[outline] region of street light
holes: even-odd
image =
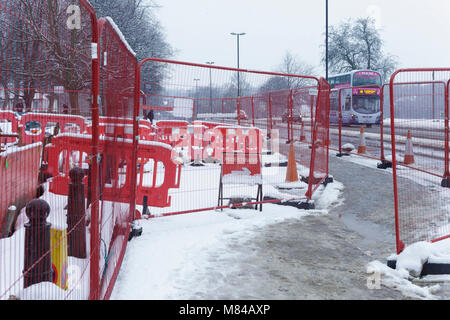
[[[198,104],[198,81],[200,81],[200,79],[196,79],[198,78],[192,80],[196,81],[194,82],[196,83],[195,88],[195,94],[196,98],[194,100],[194,105],[197,106]],[[194,113],[198,114],[198,108],[195,108],[196,112]]]
[[[212,104],[212,68],[209,68],[210,86],[210,104],[211,114],[213,113]],[[215,63],[213,62],[206,62],[207,65],[212,65]]]
[[[195,86],[196,88],[195,93],[196,91],[196,96],[198,99],[198,81],[200,81],[200,79],[194,79],[194,80],[196,84]]]
[[[240,69],[239,51],[239,44],[240,36],[242,36],[246,34],[247,33],[231,33],[231,35],[236,36],[237,36],[237,69]],[[240,97],[240,74],[238,71],[238,97]]]

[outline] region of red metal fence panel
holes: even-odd
[[[312,146],[310,173],[308,179],[308,190],[307,195],[311,198],[314,192],[328,177],[329,171],[328,173],[329,140],[329,126],[330,94],[331,86],[323,79],[321,79],[318,88],[317,106],[314,115],[315,120],[314,122]]]
[[[448,82],[450,78],[450,69],[408,69],[396,71],[392,76],[389,87],[390,108],[389,112],[391,135],[395,204],[395,212],[397,243],[397,251],[401,252],[405,246],[417,241],[434,241],[450,236],[450,231],[448,222],[450,211],[448,204],[450,193],[448,187],[449,169],[448,90]]]
[[[139,137],[137,118],[139,110],[134,107],[134,98],[135,72],[137,65],[137,60],[135,55],[126,43],[112,20],[101,18],[99,22],[99,38],[100,86],[99,94],[101,102],[99,108],[101,115],[107,117],[104,121],[106,135],[101,137],[100,144],[99,196],[100,216],[99,225],[100,229],[98,245],[102,252],[98,269],[100,281],[98,291],[95,296],[105,300],[110,296],[121,264],[128,240],[131,223],[134,219],[136,180],[137,173],[136,168],[138,144],[135,137]],[[109,119],[126,119],[126,121],[119,120],[109,121]]]
[[[315,120],[320,122],[316,131],[316,139],[323,139],[328,133],[327,114],[327,105],[329,100],[324,97],[328,84],[313,77],[289,75],[235,69],[150,58],[141,62],[136,79],[142,83],[147,83],[147,78],[152,77],[152,86],[146,86],[146,97],[165,97],[170,96],[194,101],[194,121],[185,130],[174,125],[167,127],[161,119],[155,119],[156,130],[165,133],[158,136],[157,141],[172,149],[173,160],[182,164],[178,186],[168,191],[171,198],[170,206],[160,207],[148,202],[150,217],[208,210],[218,208],[219,180],[223,171],[220,165],[228,154],[228,159],[236,160],[238,166],[232,171],[240,176],[247,171],[250,175],[255,169],[247,164],[246,157],[231,157],[229,154],[257,154],[259,158],[254,164],[261,163],[263,173],[270,171],[271,176],[266,178],[265,184],[269,186],[269,194],[279,184],[285,183],[286,168],[272,167],[267,152],[273,150],[272,158],[279,157],[279,163],[286,161],[289,150],[284,142],[286,138],[295,142],[297,162],[303,166],[302,173],[308,177],[310,164],[315,164],[314,175],[328,175],[328,163],[324,157],[327,156],[328,143],[316,150],[317,159],[311,156],[312,124]],[[224,197],[231,198],[235,197],[245,199],[247,194],[251,199],[255,185],[236,184],[224,187]],[[302,108],[308,118],[309,141],[300,141],[301,123],[294,115],[301,116]],[[316,181],[312,179],[309,194],[305,183],[305,189],[299,192],[297,198],[309,201],[323,179]],[[247,131],[255,126],[260,138],[240,141],[241,135],[229,133],[243,130]],[[306,83],[305,88],[292,89],[284,86],[292,82],[284,81],[285,77],[300,78]],[[171,70],[170,76],[157,78],[151,76],[145,70],[152,69]],[[147,171],[148,177],[141,178],[165,181],[153,173],[164,168],[156,169]],[[170,116],[171,121],[180,122],[187,119],[172,112]],[[280,145],[280,131],[283,144],[279,150],[271,148]],[[136,97],[141,89],[140,82],[135,90]],[[238,147],[248,143],[250,147],[242,150]],[[240,161],[248,170],[238,169]],[[317,92],[322,92],[321,99],[316,99]],[[147,165],[144,161],[141,165],[151,168],[155,164]],[[138,207],[140,212],[147,212],[146,208]],[[314,120],[310,115],[322,115]],[[261,139],[260,147],[253,145]],[[235,77],[239,71],[241,77]],[[224,143],[233,145],[224,147]],[[238,86],[237,78],[241,79]],[[231,165],[225,168],[235,168]],[[275,89],[273,83],[278,84]]]
[[[0,110],[2,143],[1,184],[10,186],[12,177],[25,184],[23,175],[35,177],[27,179],[23,194],[11,198],[7,191],[2,198],[0,253],[0,299],[15,297],[22,299],[108,299],[113,289],[127,245],[131,225],[137,213],[148,216],[177,214],[218,208],[219,181],[226,175],[249,176],[245,183],[237,183],[233,178],[224,193],[246,197],[258,188],[257,202],[280,202],[286,199],[263,201],[261,183],[251,183],[257,175],[264,176],[265,164],[271,165],[275,155],[280,163],[287,154],[286,145],[278,150],[280,130],[294,143],[300,131],[294,120],[295,104],[311,105],[311,145],[320,144],[326,129],[318,116],[325,117],[327,100],[320,98],[327,89],[327,83],[312,76],[301,76],[200,65],[157,59],[145,59],[138,68],[135,55],[112,20],[108,18],[98,20],[92,7],[84,0],[62,0],[58,1],[30,0],[18,1],[0,0]],[[305,167],[314,165],[313,174],[328,172],[323,162],[323,151],[328,144],[316,150],[304,143],[297,160]],[[265,184],[273,189],[276,184],[284,183],[283,169],[278,167],[266,174]],[[293,198],[309,201],[317,187],[313,178],[310,185]],[[23,163],[31,164],[21,173],[15,157],[23,152],[28,155]],[[300,78],[306,86],[295,91],[286,78]],[[156,64],[172,67],[169,79],[166,72],[151,73]],[[306,93],[309,87],[318,88],[319,100]],[[36,141],[43,150],[37,153]],[[263,158],[274,151],[270,160]],[[138,120],[140,108],[144,117]],[[228,166],[220,166],[226,158]],[[141,90],[141,82],[148,84]],[[282,125],[283,115],[288,120]]]
[[[7,299],[13,296],[23,299],[88,299],[91,295],[91,269],[89,253],[93,253],[88,243],[89,231],[84,222],[89,216],[95,217],[93,206],[84,206],[85,198],[89,198],[82,188],[83,182],[75,174],[68,188],[73,196],[63,196],[50,192],[49,185],[52,177],[45,172],[48,162],[46,149],[51,146],[52,138],[61,134],[75,136],[83,133],[87,122],[91,121],[96,87],[95,73],[96,67],[95,54],[97,34],[97,28],[95,12],[86,0],[65,0],[55,1],[33,0],[16,1],[0,0],[0,82],[2,118],[10,123],[11,134],[16,134],[21,138],[8,140],[4,146],[7,164],[2,168],[1,185],[13,187],[15,178],[20,178],[21,189],[15,198],[22,198],[20,202],[5,198],[5,205],[15,205],[15,210],[8,210],[8,216],[12,217],[9,233],[0,239],[0,299]],[[58,156],[55,175],[59,175],[59,168],[67,163],[69,167],[78,163],[84,164],[83,155],[65,153]],[[91,156],[94,148],[92,138],[88,137],[86,153]],[[21,161],[25,168],[17,164],[15,156],[26,156]],[[42,152],[37,150],[34,143],[39,143]],[[15,113],[14,118],[10,117],[11,112]],[[77,173],[84,175],[83,169]]]

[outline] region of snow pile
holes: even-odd
[[[346,144],[345,143],[342,147],[342,150],[346,151],[349,150],[347,151],[352,151],[356,149],[356,148],[353,144],[349,143]]]
[[[437,298],[434,294],[440,290],[440,286],[436,285],[428,287],[421,287],[416,285],[411,281],[417,281],[421,276],[424,264],[427,263],[450,263],[450,239],[446,239],[435,243],[421,241],[408,246],[398,255],[392,255],[387,259],[392,260],[396,260],[396,270],[392,269],[378,261],[374,261],[368,264],[366,269],[367,273],[373,273],[377,272],[385,277],[381,280],[383,285],[399,290],[406,296],[414,298],[431,299]],[[440,277],[440,280],[449,281],[448,277]],[[422,279],[425,283],[427,277]],[[430,280],[435,279],[431,276]]]
[[[408,272],[404,269],[400,270],[396,270],[392,269],[386,265],[378,261],[373,261],[367,265],[366,269],[366,273],[370,275],[377,275],[381,277],[381,284],[387,287],[395,289],[401,292],[404,296],[415,299],[425,299],[430,300],[439,298],[434,294],[440,290],[440,286],[436,285],[428,287],[426,286],[422,287],[414,284],[409,280],[409,276]]]
[[[315,203],[317,209],[328,210],[332,208],[337,207],[343,204],[344,198],[340,196],[344,189],[344,185],[338,181],[334,181],[334,182],[326,187],[322,185],[318,189],[314,195],[313,193],[312,199]]]

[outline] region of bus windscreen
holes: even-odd
[[[353,110],[358,113],[363,114],[374,114],[380,112],[380,97],[378,96],[353,96]]]

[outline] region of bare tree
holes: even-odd
[[[275,72],[283,74],[294,75],[304,75],[311,76],[315,74],[315,70],[314,67],[303,62],[296,56],[287,50],[283,57],[282,61],[276,69]],[[272,76],[259,88],[259,92],[264,92],[288,89],[300,88],[314,84],[309,80],[299,77],[292,77]]]
[[[155,1],[132,0],[110,1],[112,0],[91,0],[90,2],[96,10],[99,17],[111,17],[120,29],[129,44],[135,53],[139,61],[149,57],[167,59],[173,55],[173,49],[167,42],[161,25],[154,13],[158,6]],[[168,70],[164,64],[158,63],[147,63],[142,70],[142,83],[151,84],[150,93],[156,94],[162,91],[161,83]]]
[[[303,62],[296,56],[294,56],[290,51],[286,51],[282,62],[279,66],[277,72],[290,75],[305,75],[310,76],[315,74],[315,68]],[[297,77],[285,77],[286,84],[285,88],[288,89],[298,88],[309,85],[310,81],[303,78]]]
[[[2,31],[2,52],[1,56],[2,72],[2,86],[14,93],[14,106],[19,99],[23,99],[27,111],[31,110],[31,106],[36,92],[50,91],[55,86],[63,86],[68,93],[71,108],[75,111],[79,111],[78,100],[79,91],[88,88],[91,84],[91,37],[90,18],[86,14],[80,17],[80,27],[76,29],[67,28],[67,11],[74,1],[70,0],[11,0],[9,9],[15,11],[17,15],[3,15],[1,27]],[[9,91],[4,94],[9,95]]]
[[[338,25],[330,27],[329,38],[329,62],[331,71],[337,73],[342,73],[359,69],[368,69],[378,71],[382,74],[385,79],[395,70],[397,64],[396,57],[390,54],[384,52],[383,47],[384,43],[380,34],[380,30],[376,28],[374,19],[370,17],[359,18],[354,21],[349,20]],[[323,62],[325,62],[325,53],[323,56]]]

